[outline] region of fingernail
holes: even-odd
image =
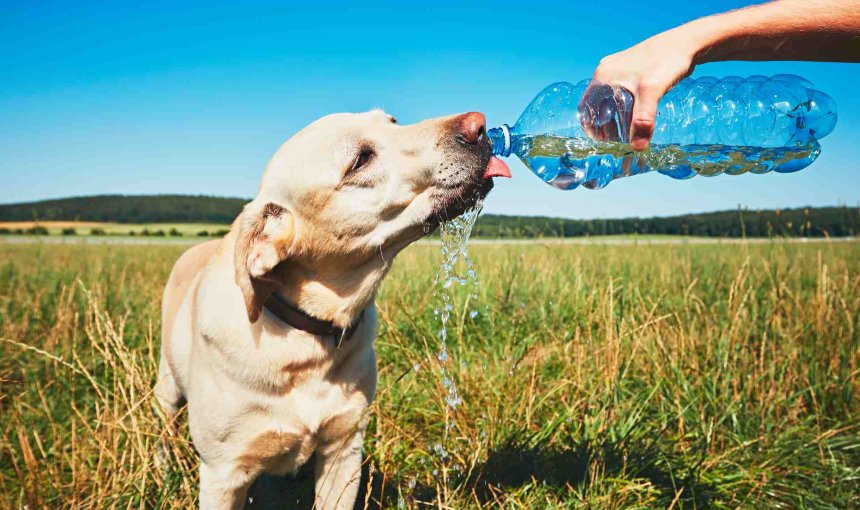
[[[646,149],[648,145],[649,140],[644,137],[636,137],[632,139],[630,145],[634,150],[639,151]]]

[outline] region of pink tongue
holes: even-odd
[[[484,179],[495,177],[504,177],[511,178],[511,173],[507,164],[497,157],[493,156],[490,159],[483,175]]]

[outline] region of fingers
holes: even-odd
[[[630,144],[633,149],[639,151],[646,149],[649,144],[655,128],[658,103],[664,91],[655,87],[639,85],[636,94],[631,121],[630,136]]]
[[[616,119],[625,123],[630,122],[629,143],[634,150],[640,151],[647,148],[655,128],[658,103],[666,88],[642,85],[632,88],[635,92],[632,112],[628,118],[621,110],[625,108],[615,96],[615,90],[623,85],[616,84],[612,86],[594,80],[584,94],[579,106],[581,124],[588,136],[593,139],[603,141],[618,141],[620,132]]]
[[[597,89],[598,89],[600,82],[592,78],[578,105],[578,109],[580,116],[580,122],[583,129],[589,138],[600,140],[603,135],[596,129],[598,113],[597,108],[600,101],[600,94]]]
[[[620,141],[619,125],[617,120],[623,112],[618,111],[618,105],[615,99],[615,87],[593,79],[589,86],[584,93],[578,107],[581,124],[588,137],[601,141]]]
[[[633,47],[602,59],[592,78],[592,82],[601,82],[615,88],[616,92],[620,86],[631,94],[634,100],[631,108],[628,101],[629,96],[615,96],[616,109],[619,113],[619,120],[625,124],[622,135],[633,149],[638,151],[647,149],[655,129],[658,103],[665,92],[681,79],[691,73],[693,69],[692,56],[682,42],[667,36],[656,36]]]

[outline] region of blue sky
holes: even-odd
[[[692,18],[745,5],[741,2],[640,1],[430,2],[295,2],[65,2],[5,0],[0,8],[0,202],[100,193],[186,193],[252,197],[267,162],[281,142],[314,119],[329,113],[383,107],[404,123],[471,109],[486,113],[489,124],[513,123],[532,96],[552,81],[588,78],[600,58]],[[515,178],[498,182],[485,207],[488,212],[582,218],[663,215],[747,206],[756,208],[859,203],[857,135],[860,131],[860,64],[802,63],[729,63],[700,65],[695,75],[800,73],[837,100],[840,118],[834,133],[822,141],[823,153],[813,166],[796,174],[707,178],[677,181],[655,174],[618,181],[603,190],[556,191],[539,181],[518,161],[509,161]]]

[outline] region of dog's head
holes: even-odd
[[[248,204],[237,222],[238,232],[235,251],[236,281],[243,290],[250,320],[257,321],[263,302],[273,290],[286,284],[288,279],[313,280],[338,295],[373,292],[394,255],[444,221],[460,214],[492,189],[492,176],[509,175],[504,163],[492,156],[490,140],[486,137],[484,115],[471,113],[434,119],[407,126],[398,125],[393,117],[380,110],[357,114],[334,114],[316,121],[288,140],[276,153],[263,176],[258,196]],[[333,317],[341,323],[345,318]]]

